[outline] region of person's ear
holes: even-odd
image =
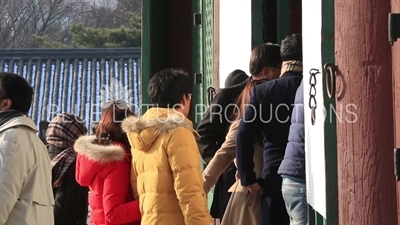
[[[262,76],[264,77],[268,77],[269,72],[269,68],[268,67],[264,67],[262,70]]]
[[[182,110],[186,104],[187,105],[189,100],[188,99],[186,95],[183,95],[181,102],[181,104]]]
[[[3,100],[1,104],[2,104],[2,109],[5,110],[9,110],[11,108],[12,104],[12,103],[11,99],[6,99],[4,100]]]

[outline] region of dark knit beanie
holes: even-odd
[[[230,87],[241,83],[250,77],[243,71],[238,69],[236,70],[235,70],[228,75],[225,81],[225,88],[228,87]]]

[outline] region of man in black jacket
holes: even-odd
[[[249,106],[246,108],[244,116],[238,128],[236,139],[236,157],[239,174],[242,186],[246,186],[249,190],[251,194],[262,196],[262,225],[289,225],[289,219],[281,192],[282,178],[277,172],[283,158],[286,148],[294,100],[296,92],[302,80],[302,39],[300,35],[292,35],[287,37],[282,41],[281,48],[281,57],[283,61],[280,78],[255,86],[251,94]],[[257,178],[253,170],[255,166],[253,162],[255,134],[262,131],[264,148],[263,151],[263,164],[262,177]]]

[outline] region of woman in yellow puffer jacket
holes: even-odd
[[[194,135],[196,134],[191,121],[186,118],[189,112],[191,98],[189,77],[185,72],[173,69],[166,69],[153,76],[149,83],[148,89],[150,102],[154,105],[140,118],[132,117],[126,118],[122,125],[132,147],[132,186],[139,195],[139,199],[143,225],[209,225],[213,223],[207,207],[206,195],[203,189],[203,182],[200,156]]]

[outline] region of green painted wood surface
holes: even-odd
[[[278,27],[277,34],[277,40],[278,44],[288,35],[290,34],[290,9],[291,11],[290,5],[290,1],[292,0],[278,0],[277,3],[277,23]]]
[[[310,213],[310,225],[338,225],[338,189],[337,166],[337,148],[336,125],[336,119],[335,110],[328,110],[336,108],[336,102],[335,98],[328,98],[326,86],[326,73],[324,70],[323,75],[324,105],[327,110],[327,114],[325,122],[324,136],[325,142],[325,165],[326,183],[325,187],[326,195],[326,218],[324,218],[310,207]],[[321,48],[322,66],[328,63],[334,63],[334,55],[335,51],[334,46],[334,0],[322,0],[321,19],[322,19],[321,42]]]
[[[204,72],[203,65],[204,61],[203,54],[203,25],[198,25],[196,26],[192,25],[193,29],[192,31],[193,43],[193,86],[192,109],[192,118],[194,127],[198,128],[197,127],[203,116],[198,111],[202,108],[204,95],[203,96],[204,82]],[[193,4],[193,13],[202,13],[203,0],[192,0]],[[203,78],[202,82],[196,85],[196,80],[195,73],[201,73]],[[204,18],[202,18],[202,22],[204,25]]]
[[[148,108],[147,104],[149,103],[147,89],[151,76],[162,69],[166,67],[166,40],[165,36],[166,32],[166,24],[165,20],[166,12],[166,1],[150,0],[142,0],[142,45],[141,68],[141,78],[140,82],[141,88],[142,115]]]
[[[214,87],[214,28],[214,0],[202,0],[203,23],[202,28],[203,53],[203,64],[204,78],[203,83],[204,81],[203,88],[203,102],[206,107],[207,101],[207,89],[210,87]],[[199,113],[205,113],[205,107],[202,107]]]
[[[252,25],[251,23],[252,29],[252,39],[251,37],[252,44],[251,42],[252,49],[259,45],[263,43],[263,0],[251,0],[251,17]]]
[[[326,209],[327,215],[324,224],[329,225],[338,225],[338,188],[337,165],[337,147],[336,124],[336,116],[333,110],[327,110],[327,116],[325,122],[325,155],[326,159],[325,163],[326,167]],[[323,66],[327,63],[335,63],[334,22],[334,0],[322,0],[322,60]],[[329,98],[326,91],[326,74],[325,72],[323,77],[324,93],[324,103],[326,109],[336,108],[336,102],[335,98]]]

